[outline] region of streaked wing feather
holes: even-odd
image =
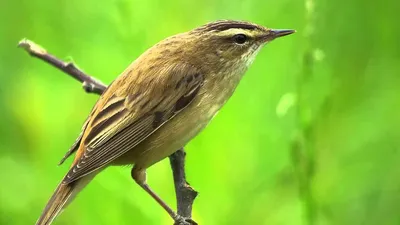
[[[92,151],[95,154],[84,155],[83,157],[72,171],[67,176],[65,182],[72,182],[73,180],[83,176],[103,166],[117,158],[133,147],[130,146],[135,146],[140,143],[140,141],[152,134],[155,130],[146,125],[145,121],[151,121],[151,116],[148,116],[148,118],[137,122],[144,123],[141,125],[137,124],[136,123],[132,124],[116,135],[109,139],[107,143]],[[131,127],[135,127],[134,131]],[[140,129],[136,128],[139,125]]]
[[[100,115],[103,119],[92,119],[97,122],[89,133],[84,141],[86,148],[81,157],[69,171],[63,182],[69,183],[102,167],[122,155],[136,146],[153,133],[166,122],[186,107],[196,96],[202,84],[203,77],[197,73],[191,73],[181,79],[185,80],[185,85],[177,85],[182,80],[168,80],[169,83],[159,84],[169,86],[173,85],[177,87],[169,93],[161,94],[158,101],[152,98],[152,102],[158,102],[158,104],[152,107],[146,112],[142,112],[140,117],[132,116],[132,112],[125,107],[130,104],[125,99],[125,103],[118,107],[114,104],[107,104],[103,110],[97,114],[97,118]],[[112,113],[102,112],[108,108],[111,109]],[[148,102],[148,99],[141,99],[141,102]],[[177,95],[172,97],[168,95]]]

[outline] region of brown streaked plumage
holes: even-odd
[[[97,102],[83,126],[81,134],[60,163],[75,152],[75,158],[69,171],[57,188],[36,225],[49,225],[58,214],[95,175],[110,165],[133,165],[132,176],[139,185],[156,199],[161,206],[177,221],[178,217],[146,184],[146,168],[168,156],[178,149],[182,147],[201,131],[230,97],[257,53],[264,44],[278,37],[293,33],[293,30],[273,30],[247,22],[225,20],[207,24],[191,31],[173,36],[162,41],[145,52],[126,69],[107,89]]]

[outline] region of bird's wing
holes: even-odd
[[[196,69],[191,66],[183,65],[170,66],[164,73],[153,78],[149,75],[141,79],[137,79],[129,84],[123,79],[117,79],[106,91],[102,96],[97,104],[97,110],[91,118],[81,141],[81,145],[76,157],[73,165],[63,181],[65,183],[69,183],[102,167],[135,147],[183,109],[194,99],[203,83],[203,77]],[[121,88],[122,85],[128,85],[127,88]],[[124,93],[119,90],[126,90]],[[108,98],[105,96],[112,96]]]

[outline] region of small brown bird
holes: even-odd
[[[245,72],[261,48],[273,39],[294,33],[294,30],[275,30],[247,22],[225,20],[210,23],[190,31],[167,38],[146,51],[127,68],[107,89],[100,97],[83,126],[81,134],[60,163],[76,152],[72,166],[55,191],[37,222],[36,225],[49,225],[60,212],[72,201],[73,197],[101,171],[110,165],[133,165],[132,172],[133,179],[161,205],[175,221],[181,218],[152,191],[146,182],[146,168],[167,157],[185,145],[203,129],[231,96]]]

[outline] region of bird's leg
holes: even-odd
[[[132,177],[138,185],[144,189],[147,193],[151,195],[152,198],[156,200],[159,205],[163,207],[166,212],[170,215],[175,222],[175,224],[196,224],[195,222],[190,219],[188,221],[187,219],[180,216],[163,201],[149,186],[146,181],[146,172],[145,170],[134,167],[133,169],[132,167],[131,175]]]

